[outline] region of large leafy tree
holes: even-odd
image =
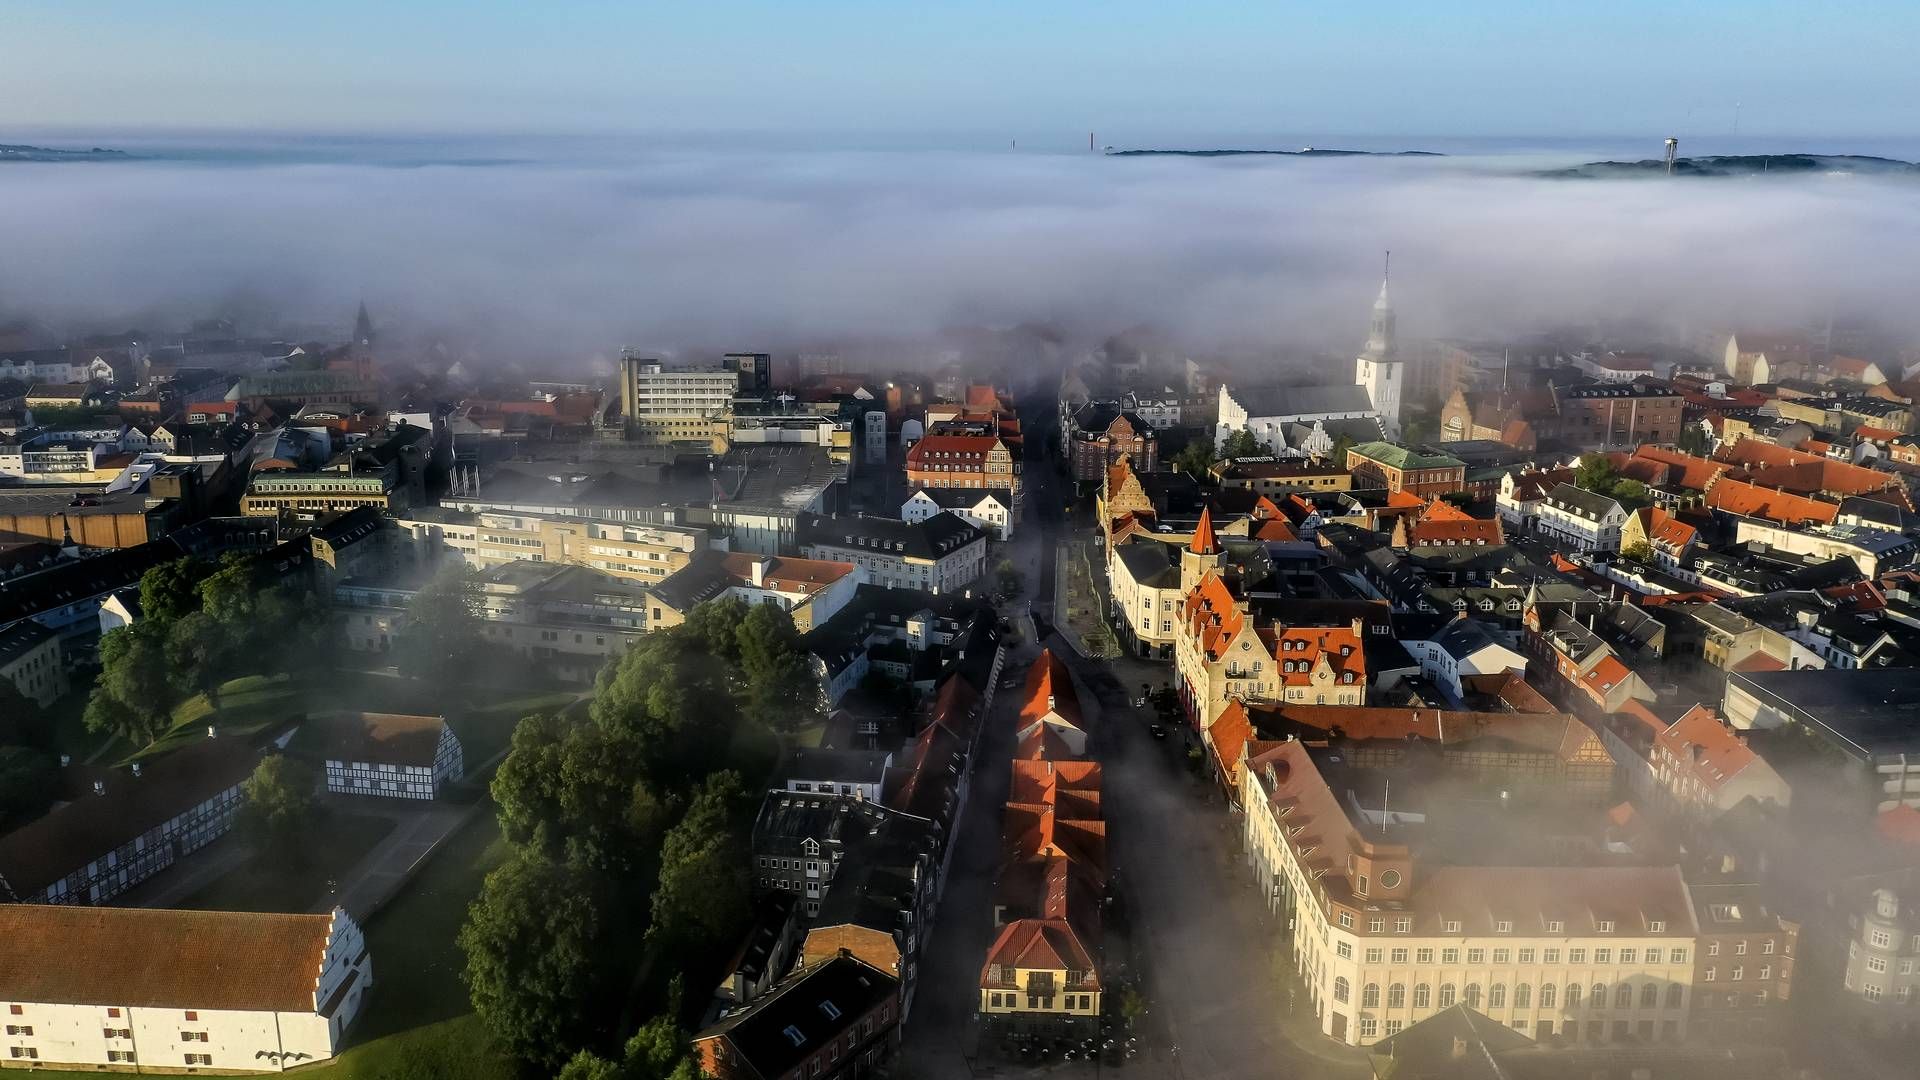
[[[158,624],[143,620],[132,625],[114,628],[102,635],[98,649],[102,668],[83,718],[89,730],[110,732],[142,746],[152,742],[170,721],[171,711],[179,696]]]
[[[825,706],[810,661],[790,613],[773,604],[757,604],[738,625],[736,636],[747,707],[751,715],[776,729],[792,731],[821,719]]]
[[[215,567],[200,559],[189,556],[153,567],[143,574],[139,583],[139,600],[142,617],[166,623],[170,623],[202,608],[201,587],[203,581],[215,572]]]
[[[608,920],[597,877],[557,861],[534,849],[520,848],[488,876],[457,939],[466,959],[464,974],[475,1008],[485,1025],[517,1059],[551,1069],[561,1066],[579,1047],[600,1042],[622,999],[623,966],[612,963],[601,947]]]
[[[624,877],[650,861],[665,826],[666,810],[644,780],[639,742],[631,733],[550,717],[525,717],[515,729],[510,750],[490,785],[505,836],[511,841],[579,866]]]
[[[0,677],[0,745],[21,744],[38,741],[43,734],[41,727],[43,720],[41,711],[35,702],[23,695],[11,679]]]
[[[417,592],[408,607],[406,625],[398,638],[398,651],[403,669],[451,688],[464,684],[472,663],[478,658],[484,641],[481,615],[483,599],[479,578],[463,565],[450,565]]]
[[[666,835],[662,843],[659,881],[653,896],[653,916],[648,935],[671,950],[684,951],[711,944],[744,921],[747,909],[750,858],[738,822],[746,807],[746,793],[739,775],[728,770],[708,777],[689,804],[686,814]]]
[[[309,765],[275,753],[262,760],[241,787],[243,801],[236,818],[236,828],[261,851],[278,852],[292,858],[305,848],[304,842],[315,819],[317,807],[317,775]]]
[[[1223,443],[1219,456],[1224,459],[1264,456],[1271,453],[1270,449],[1248,429],[1239,429],[1232,432]]]
[[[607,729],[636,736],[645,776],[660,790],[671,790],[709,773],[723,765],[740,718],[729,671],[731,665],[717,662],[695,634],[682,628],[650,635],[602,672],[590,711],[594,721]]]

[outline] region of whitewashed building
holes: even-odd
[[[937,488],[927,487],[915,491],[902,505],[900,519],[912,523],[924,521],[944,511],[950,512],[988,533],[994,539],[1004,541],[1011,539],[1014,523],[1014,501],[1009,490],[980,488]]]
[[[456,735],[442,717],[358,712],[338,714],[315,721],[321,742],[327,788],[330,793],[425,800],[435,799],[446,785],[464,776],[463,750]]]
[[[0,906],[0,1009],[5,1011],[5,1035],[0,1037],[0,1064],[129,1072],[274,1072],[333,1058],[373,982],[372,964],[360,926],[341,908],[326,916],[20,904]]]
[[[1464,615],[1454,619],[1428,640],[1404,640],[1400,643],[1421,665],[1423,675],[1439,687],[1456,708],[1464,700],[1461,677],[1517,672],[1524,676],[1529,661],[1525,655],[1500,641],[1485,624]]]
[[[1622,531],[1628,516],[1623,506],[1612,498],[1578,488],[1569,483],[1561,483],[1547,493],[1537,506],[1536,529],[1578,551],[1619,551]]]

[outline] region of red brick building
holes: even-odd
[[[1074,428],[1070,436],[1070,467],[1073,478],[1080,483],[1099,482],[1108,468],[1124,457],[1130,458],[1136,471],[1154,472],[1158,465],[1158,442],[1155,430],[1136,414],[1095,405],[1084,409],[1074,417]]]

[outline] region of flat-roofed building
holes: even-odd
[[[723,449],[732,429],[733,400],[741,385],[741,372],[727,368],[669,368],[660,361],[628,355],[621,359],[620,384],[621,402],[629,438],[653,444],[692,443]]]
[[[307,915],[124,908],[83,909],[54,905],[0,905],[0,1001],[6,1007],[5,1063],[121,1072],[276,1072],[335,1056],[373,981],[373,967],[360,926],[343,910]]]

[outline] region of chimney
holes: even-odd
[[[750,572],[752,585],[756,587],[764,587],[765,574],[771,559],[764,557],[752,559]]]
[[[1047,704],[1049,711],[1054,711],[1056,707],[1056,698],[1054,694],[1050,693],[1047,699]]]
[[[95,796],[103,796],[106,792],[106,786],[103,780],[95,780],[92,785]]]
[[[141,776],[142,772],[142,768],[140,762],[134,762],[131,766],[131,775],[137,778]]]
[[[217,725],[208,724],[206,731],[207,738],[217,738]]]
[[[72,760],[71,755],[65,754],[60,754],[59,763],[62,768],[70,767]]]

